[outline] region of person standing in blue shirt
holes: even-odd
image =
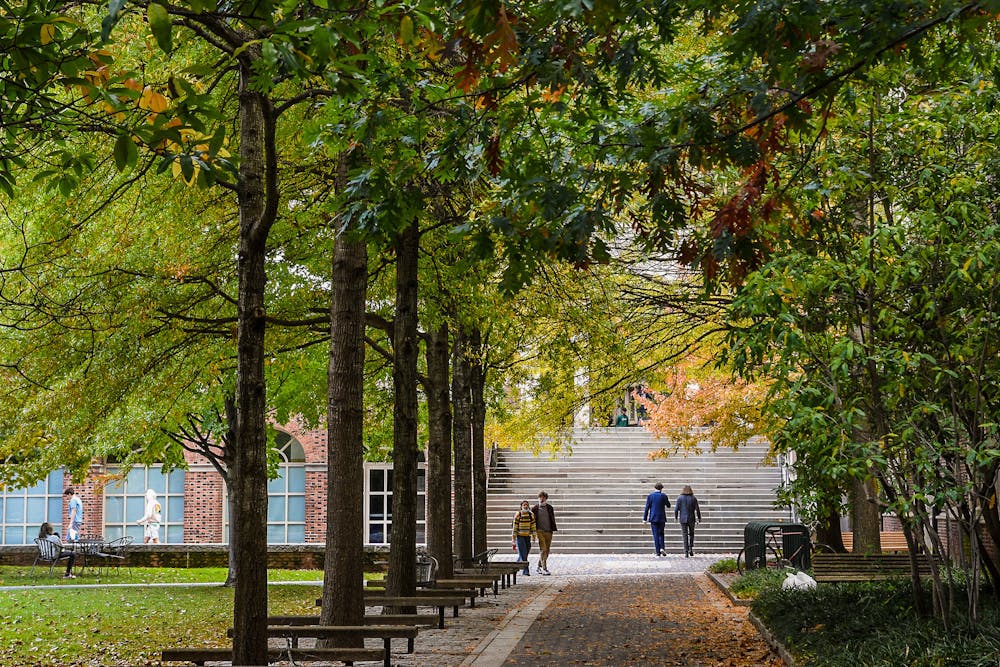
[[[685,485],[680,496],[676,499],[674,513],[681,526],[684,551],[686,557],[693,556],[694,532],[695,524],[701,522],[701,514],[698,499],[694,496],[691,486]]]
[[[69,496],[68,506],[69,522],[69,526],[66,534],[70,541],[75,542],[79,540],[84,518],[84,510],[82,500],[73,487],[69,487],[64,492],[63,496]]]
[[[663,484],[658,482],[654,486],[654,491],[647,496],[643,521],[650,523],[654,542],[654,549],[657,556],[666,556],[664,535],[664,531],[667,517],[666,509],[671,507],[668,496],[662,492]]]

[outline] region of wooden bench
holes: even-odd
[[[492,561],[484,567],[468,568],[463,569],[459,568],[455,570],[455,576],[478,576],[499,574],[502,578],[500,587],[505,588],[517,583],[517,574],[523,571],[527,565],[524,561]]]
[[[910,556],[906,554],[859,554],[817,553],[812,556],[812,576],[816,581],[829,583],[844,582],[878,581],[911,576]],[[918,555],[917,560],[917,570],[921,577],[931,576],[933,567],[931,559],[925,555]]]
[[[459,608],[466,600],[466,596],[442,595],[433,596],[429,595],[399,596],[373,595],[365,594],[364,599],[365,606],[378,606],[387,608],[408,607],[434,607],[438,608],[439,628],[444,628],[445,607],[453,607],[453,616],[457,618]]]
[[[287,660],[302,662],[336,661],[347,663],[366,661],[382,661],[388,665],[389,656],[384,648],[268,648],[268,662]],[[232,647],[201,647],[199,648],[168,648],[161,651],[161,662],[184,662],[202,666],[207,662],[232,662]]]
[[[372,614],[363,616],[364,625],[389,625],[421,627],[434,627],[438,625],[438,619],[437,615],[419,614]],[[276,615],[268,617],[267,622],[268,626],[291,625],[321,625],[321,620],[319,615]],[[414,653],[414,638],[407,638],[407,653]]]
[[[908,547],[904,534],[900,531],[880,531],[880,541],[882,552],[908,552]],[[850,553],[853,549],[853,532],[842,532],[842,538],[845,549]]]
[[[291,647],[297,650],[299,639],[310,638],[318,640],[331,639],[344,639],[360,637],[367,638],[378,638],[383,639],[384,667],[391,667],[391,638],[407,638],[409,652],[412,652],[412,641],[417,637],[418,627],[409,625],[373,625],[349,626],[288,624],[290,625],[274,625],[268,624],[267,629],[268,638],[285,638],[291,640]],[[230,637],[234,634],[231,628],[228,632]]]
[[[498,583],[501,578],[501,576],[456,574],[454,579],[436,579],[433,583],[433,588],[438,589],[464,589],[470,586],[478,587],[480,596],[485,597],[487,588],[491,588],[495,598],[498,594]]]

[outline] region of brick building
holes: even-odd
[[[46,479],[27,489],[4,488],[0,495],[0,545],[32,544],[42,521],[61,527],[60,534],[64,534],[68,517],[63,491],[72,485],[82,499],[85,509],[82,535],[112,539],[131,534],[138,543],[142,541],[142,526],[135,523],[143,514],[145,489],[156,489],[162,507],[161,542],[169,544],[219,544],[228,541],[227,493],[222,478],[206,458],[186,452],[187,469],[163,472],[159,466],[137,467],[124,474],[114,462],[94,462],[84,483],[73,483],[62,470],[53,471]],[[325,540],[327,472],[326,467],[326,430],[309,430],[293,424],[280,428],[275,441],[281,458],[278,477],[269,482],[268,539],[269,544],[298,544],[321,543]],[[358,500],[366,505],[365,544],[376,545],[388,543],[392,514],[392,463],[365,464],[365,497]],[[424,541],[424,512],[418,512],[418,542]],[[418,488],[422,501],[424,490],[422,469]]]

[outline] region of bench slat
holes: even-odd
[[[823,554],[814,554],[812,561],[813,577],[817,582],[839,582],[878,581],[902,577],[909,577],[911,573],[910,556],[902,554]],[[922,555],[917,558],[917,572],[922,576],[931,576],[933,564],[927,556]]]
[[[384,648],[268,648],[268,661],[276,661],[290,658],[297,661],[306,662],[329,661],[351,662],[358,661],[382,661],[388,658]],[[232,661],[232,647],[185,648],[166,648],[161,651],[161,662],[187,662],[201,665],[207,662]]]

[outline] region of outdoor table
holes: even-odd
[[[103,550],[105,543],[104,539],[94,538],[83,538],[73,542],[64,543],[64,547],[81,556],[81,562],[78,567],[81,569],[86,568],[88,556],[99,558],[103,556]]]

